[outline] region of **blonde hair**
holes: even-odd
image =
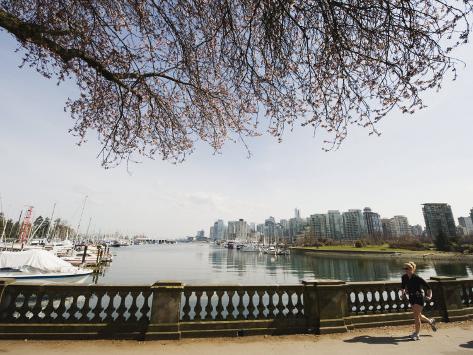
[[[411,269],[413,273],[414,272],[416,271],[416,264],[414,262],[410,261],[406,263],[405,262],[404,267],[407,267]]]

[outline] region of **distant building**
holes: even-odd
[[[372,237],[381,237],[383,233],[383,229],[381,221],[380,216],[378,213],[372,212],[371,208],[367,207],[365,207],[363,211],[363,217],[364,217],[367,229],[368,235]]]
[[[295,211],[294,216],[294,218],[298,219],[302,218],[300,216],[300,210],[296,208],[295,207],[294,213]]]
[[[407,217],[400,215],[396,216],[395,216],[391,219],[392,221],[392,232],[394,237],[399,237],[410,236],[411,232],[409,224]]]
[[[274,217],[270,216],[269,218],[265,220],[265,229],[264,234],[266,238],[267,236],[267,241],[268,243],[272,243],[275,242],[276,238],[276,223]]]
[[[291,218],[289,221],[289,242],[292,243],[296,240],[296,238],[304,228],[305,224],[303,219],[299,218]]]
[[[213,241],[214,239],[215,241],[214,230],[214,226],[211,226],[210,228],[209,235],[209,239]]]
[[[225,239],[225,235],[226,227],[223,220],[220,219],[216,221],[211,229],[212,232],[210,236],[208,237],[212,240],[217,241]]]
[[[333,239],[338,240],[339,240],[343,239],[344,235],[343,230],[343,220],[342,216],[338,210],[329,210],[327,214],[328,226],[328,236]]]
[[[447,236],[456,236],[456,228],[451,206],[445,203],[424,203],[423,206],[423,213],[426,226],[427,235],[432,238],[436,238],[440,233],[444,233]]]
[[[391,219],[383,218],[385,219],[381,219],[382,226],[383,230],[383,238],[387,240],[391,239],[393,236],[393,230],[392,223]]]
[[[460,217],[458,218],[459,226],[463,228],[462,229],[465,236],[473,235],[473,222],[471,218],[472,217]]]
[[[317,238],[324,238],[328,237],[329,233],[328,232],[327,215],[323,214],[314,214],[309,216],[309,224],[310,232],[311,236],[315,236]]]
[[[237,222],[235,221],[228,221],[227,229],[226,231],[226,235],[225,239],[228,240],[235,240],[236,238],[236,233],[237,225],[236,227]]]
[[[199,230],[201,231],[197,231],[195,238],[196,241],[202,241],[206,240],[205,233],[205,231],[203,230]]]
[[[424,231],[422,226],[417,224],[417,225],[410,226],[411,234],[416,237],[420,237],[422,236]]]
[[[354,240],[359,239],[367,235],[367,228],[361,210],[357,209],[350,209],[349,211],[342,214],[343,222],[344,238],[350,240]]]

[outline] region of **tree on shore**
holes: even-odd
[[[442,228],[440,228],[440,230],[436,237],[435,236],[434,242],[436,249],[440,251],[450,251],[451,247],[451,242],[450,244],[449,238]]]
[[[83,143],[89,130],[96,131],[103,148],[100,155],[104,166],[112,166],[137,155],[180,161],[193,151],[197,141],[205,141],[218,151],[227,140],[243,140],[266,131],[280,140],[285,130],[299,124],[327,132],[323,149],[336,148],[345,138],[351,125],[361,126],[377,134],[376,123],[394,108],[409,114],[424,106],[420,96],[423,91],[439,87],[448,72],[454,77],[458,62],[450,56],[450,50],[467,41],[470,30],[467,17],[472,11],[471,1],[414,0],[410,1],[386,0],[323,1],[307,0],[210,1],[108,0],[88,1],[0,0],[0,27],[15,36],[24,52],[23,64],[31,66],[47,78],[55,78],[60,81],[70,78],[76,82],[81,94],[65,103],[75,123],[71,130]]]

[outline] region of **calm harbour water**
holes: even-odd
[[[114,259],[110,266],[104,268],[103,274],[92,280],[92,276],[88,281],[100,284],[151,284],[160,280],[168,280],[181,281],[187,284],[296,284],[305,279],[338,279],[348,281],[370,281],[399,280],[405,260],[390,257],[324,256],[312,254],[294,253],[288,256],[272,256],[259,253],[243,252],[205,244],[177,244],[173,245],[149,245],[133,246],[111,249],[114,255]],[[437,275],[442,276],[473,277],[473,262],[430,261],[424,262],[418,261],[418,274],[426,278]]]

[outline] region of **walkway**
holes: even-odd
[[[411,341],[406,337],[411,331],[412,327],[389,327],[359,330],[344,334],[315,336],[311,335],[281,336],[277,337],[265,336],[234,338],[206,339],[188,339],[180,341],[143,342],[129,341],[0,341],[0,353],[28,355],[46,354],[51,355],[76,354],[122,355],[127,354],[133,355],[152,354],[181,355],[187,354],[206,355],[278,355],[289,354],[293,355],[318,354],[358,354],[363,355],[374,354],[416,354],[443,354],[447,355],[462,354],[473,354],[473,321],[446,324],[440,323],[438,332],[434,333],[424,325],[424,330],[420,341]]]

